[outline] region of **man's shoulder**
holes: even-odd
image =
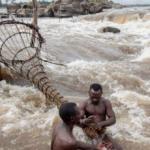
[[[59,127],[60,126],[62,126],[62,121],[59,116],[55,116],[52,122],[52,126],[53,130]]]
[[[102,97],[102,102],[106,105],[110,105],[111,104],[110,100],[106,99],[107,98]]]
[[[76,140],[72,138],[68,137],[64,138],[60,138],[62,139],[60,140],[63,147],[67,149],[69,148],[73,148],[76,144]]]
[[[55,128],[55,131],[57,139],[59,139],[60,143],[60,144],[65,146],[66,144],[69,145],[73,144],[74,140],[70,135],[71,134],[67,132],[66,129],[62,128],[61,126],[57,126],[57,128]]]
[[[66,136],[58,136],[55,138],[54,145],[54,146],[58,147],[60,149],[61,147],[61,150],[65,150],[68,149],[66,150],[71,149],[75,146],[76,143],[75,140],[72,139]]]
[[[86,99],[82,102],[85,104],[89,103],[90,98],[89,100],[89,98]]]
[[[86,107],[86,106],[88,103],[89,99],[87,99],[85,100],[81,102],[80,103],[81,108],[82,107]]]

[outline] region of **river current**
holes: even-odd
[[[97,82],[103,85],[104,96],[111,101],[117,118],[117,123],[111,127],[108,128],[108,132],[119,142],[123,145],[124,149],[129,150],[148,150],[150,145],[149,143],[150,139],[150,53],[150,10],[149,6],[144,8],[130,8],[105,10],[105,12],[97,14],[84,16],[76,16],[72,18],[64,19],[54,18],[56,19],[45,18],[39,19],[38,25],[39,25],[41,34],[42,34],[46,41],[42,49],[42,57],[48,60],[52,59],[66,65],[66,67],[53,65],[54,64],[44,63],[45,69],[49,76],[53,84],[61,93],[67,99],[71,101],[78,102],[85,100],[88,96],[88,89],[90,84]],[[50,145],[52,125],[53,119],[58,115],[57,108],[53,108],[46,112],[45,111],[45,97],[34,87],[11,85],[4,81],[0,81],[0,150],[27,150],[31,149],[42,150],[40,149],[46,150],[50,149]],[[121,32],[117,34],[111,33],[103,33],[101,28],[108,26],[119,28]],[[78,128],[75,128],[74,134],[75,134],[77,138],[84,141],[85,137]],[[30,23],[30,18],[25,20]]]

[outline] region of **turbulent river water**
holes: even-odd
[[[102,83],[104,91],[104,97],[110,99],[117,117],[117,123],[111,127],[108,128],[108,132],[127,150],[148,150],[150,145],[150,88],[150,10],[149,6],[144,8],[135,8],[111,9],[99,14],[75,17],[67,19],[53,19],[47,18],[39,19],[39,26],[42,34],[46,40],[46,44],[42,47],[42,57],[48,59],[54,59],[66,65],[66,67],[58,66],[50,64],[44,64],[46,70],[53,84],[61,93],[67,99],[71,101],[77,102],[85,100],[88,96],[87,92],[90,84],[94,82]],[[11,85],[4,81],[0,81],[0,150],[28,150],[32,149],[41,150],[49,150],[50,146],[52,125],[53,120],[58,113],[56,108],[53,108],[46,112],[45,111],[45,97],[34,87]],[[110,26],[119,28],[121,32],[117,34],[109,33],[102,33],[102,27]],[[85,137],[78,128],[75,128],[74,134],[79,139],[84,141]]]

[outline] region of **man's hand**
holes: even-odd
[[[87,125],[91,123],[94,123],[95,117],[93,116],[88,116],[90,117],[80,120],[80,123],[83,125]]]
[[[98,150],[107,150],[107,149],[104,144],[98,144],[97,147]]]
[[[95,145],[93,145],[79,141],[76,141],[72,147],[77,148],[75,149],[89,150],[101,150]]]

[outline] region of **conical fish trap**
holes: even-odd
[[[42,45],[44,41],[42,37],[37,28],[36,28],[31,24],[13,20],[7,20],[5,21],[1,21],[0,24],[0,61],[8,67],[19,74],[23,77],[27,79],[35,85],[40,90],[44,93],[47,99],[47,103],[48,105],[52,104],[56,104],[58,107],[61,103],[62,96],[57,91],[57,90],[53,88],[47,75],[42,64],[42,62],[40,58],[40,52]]]

